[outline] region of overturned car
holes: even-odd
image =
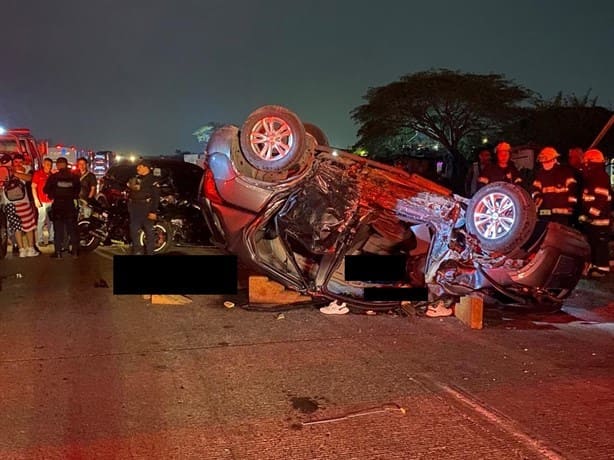
[[[325,134],[315,125],[304,123],[290,110],[279,106],[264,106],[254,111],[240,127],[227,125],[214,132],[209,140],[199,200],[215,245],[237,256],[246,266],[306,295],[321,299],[343,301],[356,308],[374,309],[398,306],[398,300],[365,300],[365,289],[399,287],[427,288],[429,301],[454,299],[472,293],[483,296],[486,301],[536,308],[558,308],[574,288],[586,268],[590,250],[583,236],[573,229],[557,224],[538,221],[533,201],[523,189],[508,183],[493,183],[483,188],[470,200],[454,194],[447,188],[414,174],[329,147]],[[347,280],[345,274],[346,255],[396,255],[405,258],[405,279],[392,282]]]

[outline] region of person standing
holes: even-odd
[[[77,160],[77,165],[80,176],[80,184],[79,203],[80,213],[86,218],[90,216],[91,212],[88,202],[95,197],[97,181],[95,175],[87,169],[89,165],[87,158],[82,157]]]
[[[56,164],[58,171],[50,176],[45,185],[43,190],[52,200],[51,210],[54,229],[54,252],[50,257],[58,259],[62,258],[62,253],[64,249],[62,246],[65,240],[65,236],[68,235],[71,246],[71,252],[74,258],[78,256],[79,241],[77,227],[77,201],[79,196],[80,186],[79,178],[68,169],[68,163],[65,157],[61,157],[56,160]]]
[[[583,163],[583,155],[584,155],[582,147],[573,147],[568,150],[568,165],[578,171],[581,171]]]
[[[510,161],[511,147],[509,143],[505,142],[502,142],[497,145],[495,150],[496,156],[496,162],[486,166],[478,178],[478,189],[490,183],[501,181],[511,183],[518,185],[522,185],[522,179],[518,170],[514,164]]]
[[[596,149],[590,149],[584,153],[583,159],[582,192],[579,220],[584,226],[586,236],[591,249],[591,267],[588,275],[595,277],[605,276],[610,271],[609,262],[609,251],[608,247],[609,239],[612,193],[609,178],[605,170],[605,158],[602,152]]]
[[[49,212],[52,202],[51,198],[43,191],[45,185],[48,179],[52,174],[53,161],[49,158],[45,158],[42,163],[42,169],[38,170],[33,174],[32,181],[32,192],[35,206],[38,211],[38,219],[36,231],[36,241],[39,246],[45,246],[54,239],[52,222],[49,217]],[[48,239],[44,239],[44,228],[46,225],[48,229]]]
[[[582,148],[577,146],[569,149],[567,163],[572,169],[574,173],[574,176],[577,182],[577,189],[579,194],[580,194],[583,188],[582,183],[582,176],[583,158],[584,152]],[[581,230],[578,219],[580,214],[579,209],[579,203],[574,207],[574,211],[571,219],[571,223],[574,228]]]
[[[146,238],[145,255],[152,255],[154,252],[155,244],[154,223],[157,218],[157,211],[159,204],[159,189],[155,184],[155,180],[151,170],[151,164],[146,160],[141,160],[137,165],[137,176],[130,179],[128,183],[129,192],[128,207],[130,222],[130,235],[132,242],[132,254],[142,254],[143,248],[139,242],[139,231],[143,229]]]
[[[474,195],[478,188],[478,179],[487,166],[492,164],[492,156],[491,151],[487,148],[481,148],[478,153],[478,160],[472,163],[467,175],[465,185],[465,192],[469,198]]]
[[[5,208],[8,222],[8,232],[14,234],[17,245],[19,249],[19,257],[33,257],[39,254],[35,249],[34,232],[36,228],[36,217],[35,210],[28,195],[26,183],[31,181],[32,177],[31,170],[24,163],[24,156],[18,153],[13,156],[10,168],[10,179],[5,183],[4,190],[4,196],[7,204]]]
[[[569,226],[574,209],[577,203],[577,181],[572,168],[558,163],[557,158],[561,155],[552,147],[544,147],[536,159],[542,166],[535,174],[531,189],[531,194],[538,210],[539,219],[555,222]]]

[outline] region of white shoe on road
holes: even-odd
[[[320,308],[320,310],[319,311],[325,314],[346,314],[349,312],[349,308],[347,307],[345,302],[344,302],[339,305],[336,301],[332,301],[328,306]]]

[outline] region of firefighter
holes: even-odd
[[[609,178],[605,170],[605,158],[602,152],[596,149],[591,149],[585,152],[583,159],[582,181],[583,187],[582,191],[579,221],[583,223],[586,236],[591,248],[591,267],[589,271],[589,276],[598,277],[604,276],[610,272],[608,247],[610,226],[610,218],[612,194]]]
[[[561,155],[552,147],[546,147],[541,150],[536,160],[541,164],[541,168],[536,172],[531,188],[532,196],[538,210],[539,219],[555,222],[570,226],[571,219],[578,201],[577,194],[577,181],[572,168],[561,164],[556,159]]]
[[[486,166],[478,178],[478,189],[490,183],[501,181],[512,183],[516,185],[521,185],[522,179],[519,172],[514,163],[510,161],[510,157],[511,147],[509,143],[505,142],[501,142],[495,147],[496,160],[494,163]]]

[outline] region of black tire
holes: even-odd
[[[483,250],[507,254],[519,249],[531,236],[536,224],[536,208],[529,194],[522,188],[506,182],[495,182],[480,189],[471,199],[467,208],[466,223],[469,232],[478,238]]]
[[[243,155],[249,164],[260,171],[273,172],[287,170],[300,161],[306,150],[306,138],[305,129],[301,121],[295,114],[284,107],[270,105],[259,108],[250,115],[242,126],[239,137],[240,145]]]
[[[97,196],[96,195],[96,200],[99,205],[106,209],[108,209],[110,206],[109,202],[107,198],[104,194],[103,195],[102,193]]]
[[[0,209],[0,259],[4,259],[6,257],[8,250],[8,232],[6,215],[2,209]]]
[[[154,231],[156,242],[154,249],[154,254],[161,254],[165,253],[169,251],[172,245],[172,235],[170,226],[167,222],[163,221],[159,221],[154,224]],[[141,229],[138,235],[140,247],[145,247],[145,232]]]
[[[311,123],[303,123],[306,132],[314,137],[318,145],[329,146],[329,141],[326,135],[323,130],[322,130],[317,126]]]
[[[78,222],[78,228],[79,248],[80,252],[90,252],[94,250],[99,246],[101,242],[101,238],[96,236],[91,233],[95,227],[89,219],[83,219]]]

